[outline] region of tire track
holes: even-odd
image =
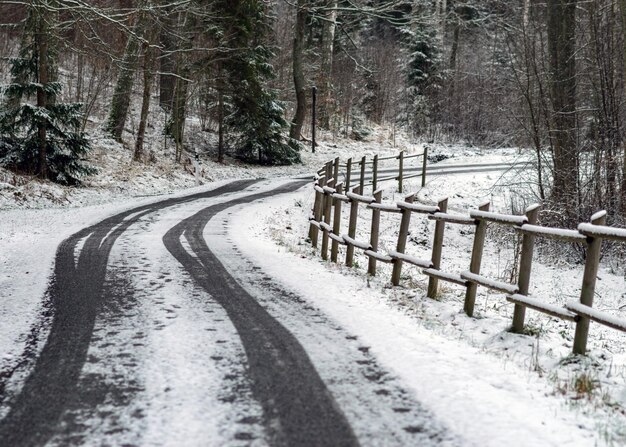
[[[96,318],[107,295],[103,287],[109,254],[114,243],[124,231],[142,217],[161,209],[199,199],[214,197],[239,191],[257,182],[256,180],[244,180],[230,183],[214,190],[183,197],[169,199],[153,204],[141,206],[108,218],[99,223],[79,231],[61,243],[57,251],[53,276],[47,292],[47,299],[54,314],[48,338],[21,390],[10,403],[10,410],[0,422],[0,445],[20,447],[43,445],[56,433],[63,430],[59,423],[63,413],[79,394],[77,387],[80,372],[85,362]],[[76,263],[75,258],[76,248],[83,238],[87,238]]]
[[[237,329],[247,355],[253,393],[262,406],[270,445],[320,446],[325,445],[350,446],[358,444],[352,429],[314,367],[304,349],[291,333],[268,313],[242,286],[238,284],[208,247],[203,236],[203,230],[210,219],[218,213],[231,207],[274,195],[292,191],[306,183],[300,180],[267,192],[251,195],[209,207],[174,226],[163,238],[165,246],[199,284],[222,306]],[[193,254],[185,249],[182,238],[186,239]]]

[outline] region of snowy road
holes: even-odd
[[[493,163],[473,163],[453,164],[439,163],[429,164],[426,169],[426,178],[463,174],[477,174],[493,172],[499,172],[503,173],[512,172],[518,172],[526,170],[530,167],[529,162],[518,162],[514,163],[504,162],[497,162]],[[379,178],[386,178],[388,181],[392,176],[397,176],[399,171],[397,167],[391,168],[379,168],[377,173]],[[403,170],[404,176],[419,177],[423,170],[421,166],[405,166]],[[373,178],[372,176],[371,167],[367,166],[364,178],[366,182],[371,182]],[[351,177],[352,181],[359,180],[360,170],[351,170]],[[340,172],[340,177],[345,180],[346,176],[346,172]]]
[[[57,251],[53,279],[47,293],[52,318],[47,338],[24,382],[13,386],[12,394],[4,397],[0,434],[0,445],[378,445],[460,445],[456,437],[431,415],[351,334],[310,303],[259,272],[260,266],[244,263],[239,272],[228,271],[219,258],[232,257],[244,262],[211,217],[232,207],[294,190],[304,183],[291,181],[269,187],[250,180],[234,182],[207,192],[138,207],[116,215],[83,230],[64,241]],[[303,345],[323,349],[323,362],[315,365]]]

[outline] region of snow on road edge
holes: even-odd
[[[512,445],[565,446],[597,445],[594,422],[566,406],[563,399],[551,396],[553,390],[526,370],[499,361],[466,344],[441,337],[419,325],[415,319],[388,305],[383,294],[367,287],[366,278],[344,275],[326,268],[321,262],[303,259],[272,242],[263,223],[271,219],[280,219],[278,213],[292,205],[295,195],[285,195],[253,205],[240,208],[233,216],[229,232],[244,255],[263,268],[267,273],[319,307],[370,346],[373,354],[388,368],[401,378],[409,389],[447,425],[464,437],[468,444],[491,446]]]
[[[71,235],[106,218],[129,209],[174,197],[179,197],[200,192],[213,190],[230,182],[226,180],[182,191],[169,195],[155,196],[141,200],[131,197],[119,197],[112,203],[81,208],[33,209],[2,210],[0,222],[0,324],[0,372],[4,373],[16,367],[33,335],[39,333],[39,345],[47,338],[41,319],[44,312],[45,294],[54,266],[54,259],[57,248],[61,242]]]

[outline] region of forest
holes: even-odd
[[[188,122],[199,122],[202,131],[216,138],[201,153],[222,162],[227,155],[252,163],[275,165],[299,163],[301,150],[310,150],[312,91],[316,88],[316,126],[330,136],[366,140],[373,125],[408,134],[417,141],[456,142],[487,148],[513,146],[532,154],[534,175],[529,188],[550,211],[549,220],[558,225],[576,224],[598,208],[607,208],[614,223],[626,222],[626,159],[624,85],[626,81],[626,0],[512,0],[136,0],[4,0],[0,5],[0,81],[2,88],[0,123],[0,166],[11,171],[74,186],[95,170],[88,161],[93,132],[105,132],[128,147],[137,163],[150,163],[151,153],[145,130],[160,125],[166,143],[174,148],[172,163],[184,163],[198,148],[189,142]]]

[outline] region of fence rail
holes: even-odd
[[[581,223],[576,230],[546,227],[537,225],[539,205],[531,205],[522,216],[490,212],[488,202],[466,215],[447,213],[448,199],[441,200],[437,206],[414,203],[415,194],[408,195],[401,201],[393,203],[381,203],[382,190],[373,188],[372,195],[365,195],[364,184],[366,158],[357,163],[361,165],[359,186],[349,187],[351,159],[345,164],[348,168],[341,182],[340,159],[335,159],[320,170],[314,184],[315,200],[310,221],[309,235],[313,247],[317,247],[320,230],[322,234],[321,257],[328,260],[329,241],[331,241],[331,261],[337,262],[339,245],[346,246],[345,265],[352,267],[355,249],[361,250],[368,258],[368,274],[376,275],[377,261],[393,265],[391,283],[395,286],[399,285],[404,262],[419,267],[429,279],[427,297],[434,298],[437,294],[439,280],[466,287],[464,309],[468,316],[473,316],[476,293],[479,286],[502,293],[508,302],[515,304],[512,331],[519,333],[524,330],[525,313],[528,309],[576,323],[573,352],[583,355],[586,351],[590,321],[626,332],[626,320],[593,308],[593,303],[602,239],[608,239],[626,243],[626,229],[606,226],[606,212],[599,212],[593,215],[588,223]],[[560,242],[585,244],[587,253],[579,301],[568,303],[563,307],[543,302],[540,298],[529,295],[535,238],[549,238]],[[512,284],[492,279],[480,274],[487,224],[512,227],[522,235],[517,284]],[[440,269],[446,225],[474,225],[473,245],[468,271],[446,272]],[[430,259],[419,259],[405,253],[410,223],[414,213],[436,221]],[[396,249],[383,254],[378,248],[381,213],[401,214]],[[359,206],[364,207],[372,212],[369,241],[356,240]],[[422,181],[425,181],[426,152],[415,156],[404,156],[402,151],[398,156],[385,158],[400,160],[400,183],[402,179],[402,160],[411,157],[424,156]],[[350,205],[347,232],[341,230],[342,204]],[[372,159],[374,179],[378,159]]]
[[[412,178],[421,177],[421,183],[423,188],[426,184],[426,180],[428,156],[428,148],[424,147],[423,153],[407,155],[402,151],[397,155],[382,157],[374,155],[369,161],[365,155],[359,160],[354,160],[350,158],[344,163],[338,158],[328,162],[324,167],[317,171],[318,176],[323,176],[326,178],[332,178],[339,182],[339,177],[343,177],[343,181],[346,191],[353,189],[352,181],[357,182],[360,190],[364,192],[366,186],[371,186],[372,193],[378,189],[378,185],[383,182],[394,180],[398,182],[398,191],[402,193],[404,180]],[[391,167],[381,167],[381,162],[392,161],[398,160],[397,174],[379,177],[381,173],[388,174]],[[417,159],[421,157],[422,161],[417,167],[412,168],[405,165],[405,160]],[[416,173],[408,173],[417,169],[421,171]],[[352,169],[357,165],[359,169]]]

